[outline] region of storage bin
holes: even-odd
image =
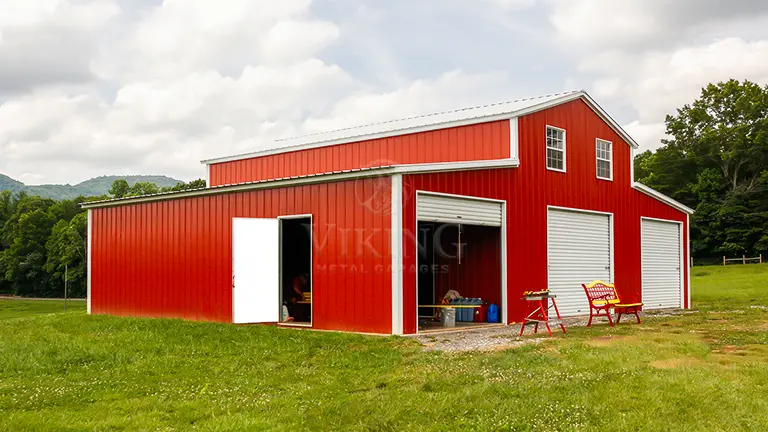
[[[440,317],[442,327],[456,327],[456,308],[442,308],[440,312]]]

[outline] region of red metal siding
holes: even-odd
[[[216,186],[345,170],[388,165],[499,159],[508,158],[510,149],[509,126],[506,120],[442,130],[423,132],[400,136],[283,153],[210,165],[210,186]]]
[[[314,328],[377,333],[391,333],[390,210],[369,204],[381,194],[391,197],[390,178],[352,181],[175,200],[93,210],[92,269],[92,312],[98,314],[176,318],[232,322],[232,219],[236,217],[267,218],[296,214],[313,214],[313,312]]]
[[[625,298],[639,298],[641,293],[640,230],[640,216],[684,222],[684,252],[686,257],[688,245],[686,214],[670,206],[631,188],[630,147],[584,103],[579,100],[519,118],[519,153],[521,164],[520,168],[403,176],[404,265],[404,333],[415,333],[415,244],[413,234],[415,227],[415,192],[421,190],[475,196],[507,200],[508,282],[508,317],[511,322],[521,322],[524,304],[519,300],[524,291],[547,287],[547,206],[558,206],[614,213],[614,274],[618,289]],[[545,164],[545,125],[556,126],[567,130],[567,173],[548,171]],[[596,179],[595,138],[612,141],[614,156],[614,181]],[[687,293],[688,269],[685,265],[685,304],[688,304]]]

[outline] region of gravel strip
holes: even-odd
[[[537,338],[522,338],[518,336],[520,331],[520,323],[502,327],[493,327],[423,334],[413,337],[423,345],[426,351],[462,352],[471,351],[494,351],[501,350],[539,343],[548,339],[546,328],[540,325]],[[586,327],[589,317],[563,318],[566,329],[574,327]],[[641,312],[641,317],[666,317],[680,315],[683,310],[665,310],[646,314]],[[534,325],[527,325],[523,336],[534,335]],[[597,325],[608,325],[607,318],[596,318],[593,323]],[[560,326],[553,326],[553,334],[561,333]],[[622,318],[634,322],[634,316],[628,316]]]

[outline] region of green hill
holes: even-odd
[[[43,185],[29,186],[0,173],[0,190],[9,190],[15,193],[17,192],[24,191],[31,195],[36,195],[59,200],[64,199],[71,199],[81,196],[98,196],[107,194],[114,181],[120,179],[125,179],[132,186],[137,182],[149,182],[154,183],[160,187],[169,187],[174,186],[181,181],[165,176],[104,176],[91,179],[75,185]]]
[[[12,192],[18,192],[25,189],[26,186],[22,183],[0,173],[0,191],[6,190],[10,190]]]

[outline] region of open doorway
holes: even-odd
[[[280,217],[280,322],[285,324],[311,326],[312,322],[312,220],[311,216]]]
[[[501,322],[502,295],[501,266],[501,227],[418,221],[417,270],[418,332],[440,331],[445,329],[440,320],[441,304],[448,291],[458,293],[463,299],[455,301],[456,321],[456,328],[465,328],[497,324]],[[492,304],[495,308],[497,319],[490,318],[488,312]]]

